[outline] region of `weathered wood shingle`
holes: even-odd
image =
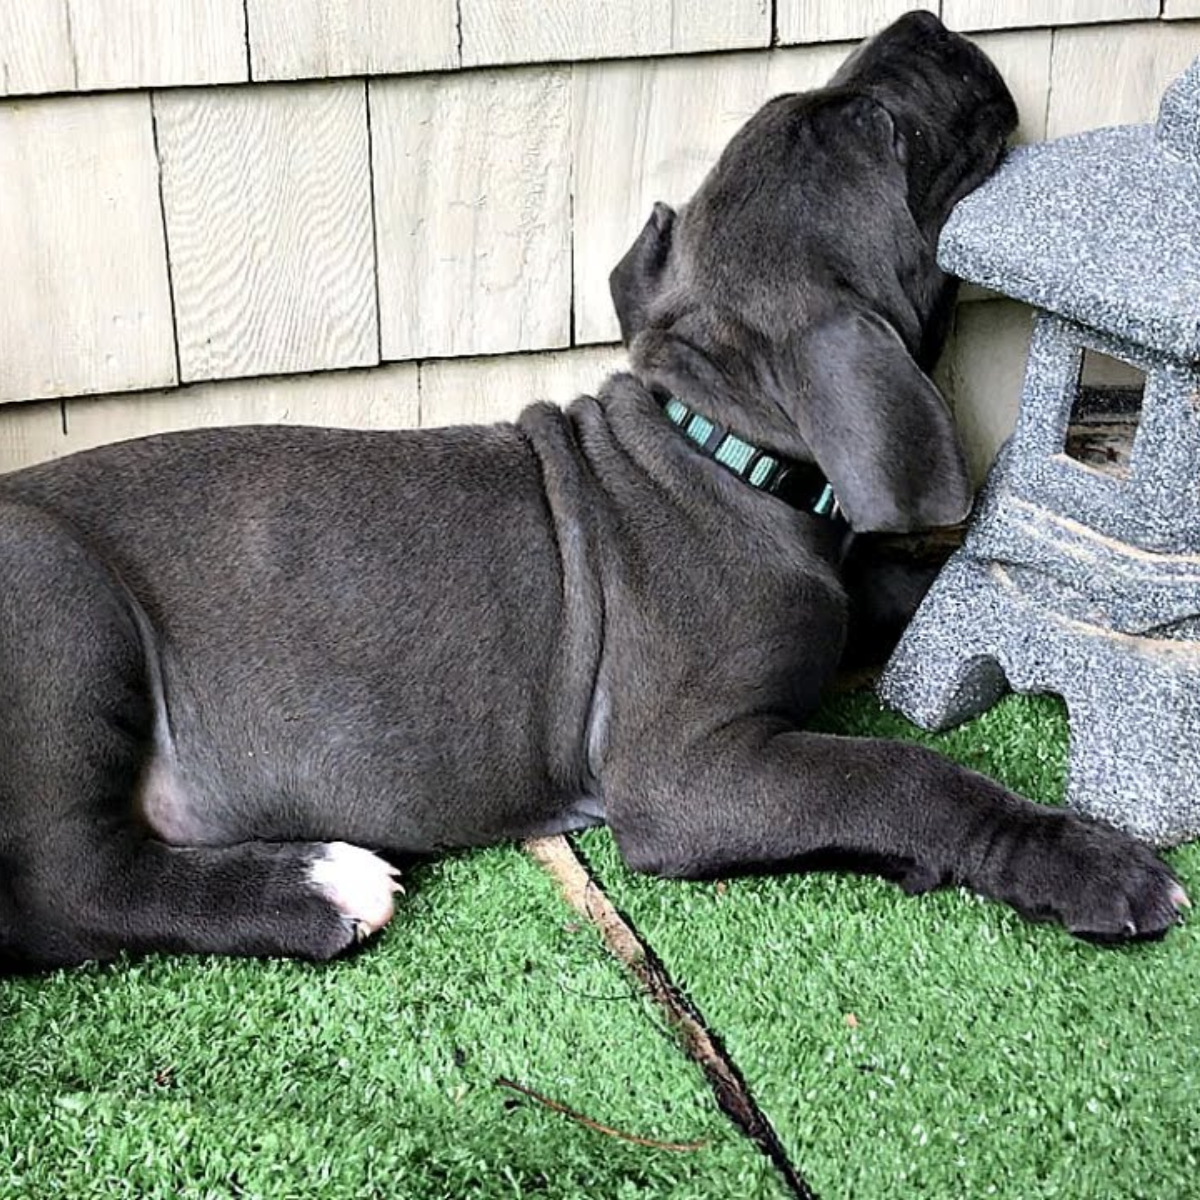
[[[1055,37],[1049,105],[1048,132],[1050,138],[1108,125],[1155,120],[1164,87],[1200,53],[1200,22],[1153,23],[1124,26],[1100,26],[1058,30]]]
[[[99,399],[67,400],[64,442],[70,451],[171,430],[253,424],[314,425],[359,428],[402,428],[416,425],[418,416],[417,366],[406,364],[368,370],[334,371],[298,377],[274,377],[209,383],[172,391]]]
[[[399,73],[453,68],[459,65],[457,0],[247,0],[253,75],[256,80],[293,79],[360,74]]]
[[[570,71],[562,67],[374,81],[370,85],[383,358],[387,359],[478,354],[565,346],[570,336]]]
[[[696,187],[732,133],[771,95],[823,83],[857,39],[899,16],[910,0],[298,0],[0,0],[0,96],[134,87],[141,93],[0,102],[0,274],[9,292],[0,312],[0,400],[65,397],[5,407],[0,415],[0,471],[87,445],[167,428],[259,420],[397,426],[506,418],[537,397],[563,401],[598,383],[624,356],[608,344],[572,351],[552,349],[617,338],[606,278],[658,199],[679,203]],[[1199,1],[1157,0],[930,0],[949,24],[977,34],[1017,95],[1024,141],[1117,122],[1153,119],[1164,86],[1200,49]],[[955,399],[976,472],[982,471],[1014,415],[1027,343],[1028,309],[998,301],[959,309],[955,337],[939,374]],[[285,86],[260,81],[348,75],[372,79]],[[256,86],[175,91],[177,85],[246,81],[253,69]],[[159,393],[176,381],[176,328],[184,379],[217,381]],[[458,71],[460,65],[555,62],[522,69]],[[155,113],[171,267],[169,276],[155,144]],[[773,6],[785,51],[767,53]],[[423,361],[367,370],[382,356]]]
[[[778,0],[777,13],[779,40],[783,45],[854,39],[866,36],[882,28],[911,9],[923,8],[937,13],[938,0],[923,4],[916,0],[859,0],[849,3],[844,0]]]
[[[70,452],[63,426],[62,402],[58,401],[42,401],[33,403],[0,405],[0,474],[54,458]]]
[[[177,323],[181,374],[184,381],[369,365],[378,361],[369,159],[364,83],[358,81],[158,93],[155,100],[164,202]]]
[[[237,82],[248,78],[245,38],[245,14],[242,0],[0,0],[0,95]]]
[[[541,400],[565,405],[584,392],[594,393],[608,376],[625,365],[626,355],[621,347],[605,346],[562,352],[502,356],[478,359],[445,359],[420,365],[420,421],[423,426],[482,423],[514,419],[527,405]]]
[[[0,95],[69,91],[77,86],[66,0],[40,5],[31,4],[26,0],[0,0]]]
[[[1013,430],[1019,405],[1032,325],[1032,309],[1007,299],[992,299],[983,303],[961,305],[956,313],[954,330],[940,363],[935,378],[951,402],[967,454],[972,477],[981,482],[998,448]]]
[[[771,12],[768,0],[598,0],[582,3],[578,0],[462,0],[462,53],[464,66],[561,60],[574,61],[768,46],[771,40]]]
[[[386,429],[412,427],[418,423],[418,373],[415,363],[364,370],[323,372],[312,375],[273,377],[205,383],[177,389],[10,405],[0,409],[0,473],[95,446],[173,430],[251,424],[287,424]]]
[[[1020,122],[1013,140],[1024,142],[1043,140],[1046,135],[1046,100],[1050,83],[1053,37],[1051,29],[983,33],[972,38],[991,58],[1004,78],[1017,104]]]
[[[81,98],[43,99],[0,105],[0,277],[6,290],[0,308],[0,401],[161,386],[176,382],[175,357],[149,95],[133,93]]]
[[[941,17],[952,29],[969,30],[1055,26],[1099,22],[1155,19],[1159,14],[1159,0],[941,0]]]

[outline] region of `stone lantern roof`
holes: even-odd
[[[1157,124],[1109,128],[1012,150],[999,172],[958,205],[942,233],[938,262],[950,273],[1121,339],[1188,362],[1200,361],[1200,62],[1199,58],[1163,95]]]

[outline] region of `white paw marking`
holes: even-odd
[[[310,880],[327,900],[335,906],[343,916],[354,923],[356,935],[360,940],[378,931],[393,917],[393,893],[402,891],[395,869],[370,851],[342,842],[334,842],[326,845],[323,857],[314,861],[310,869]]]

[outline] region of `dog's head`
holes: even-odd
[[[926,13],[910,13],[856,50],[824,89],[780,96],[765,105],[732,140],[700,189],[679,213],[660,203],[609,280],[621,327],[636,368],[658,365],[672,340],[700,350],[731,378],[740,397],[768,397],[776,412],[746,412],[753,434],[784,415],[833,484],[844,511],[855,529],[899,531],[955,522],[970,508],[970,490],[960,446],[944,401],[927,377],[947,330],[954,286],[935,265],[936,239],[953,205],[992,171],[1017,120],[1015,104],[997,70],[980,50]]]

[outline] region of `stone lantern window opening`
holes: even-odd
[[[1111,356],[1086,345],[1081,347],[1080,363],[1066,446],[1067,456],[1100,473],[1119,479],[1127,479],[1135,434],[1141,416],[1147,378],[1145,371],[1123,358]]]

